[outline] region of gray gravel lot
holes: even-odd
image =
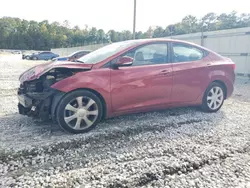
[[[61,131],[59,127],[51,122],[43,123],[34,120],[17,114],[17,107],[16,90],[18,86],[18,77],[21,72],[38,62],[24,61],[17,55],[0,57],[0,151],[0,187],[107,187],[111,188],[122,187],[250,187],[250,124],[248,120],[250,116],[250,81],[245,78],[237,78],[234,95],[226,101],[223,107],[219,112],[211,114],[204,113],[195,108],[182,108],[130,115],[109,119],[99,124],[97,128],[87,134],[73,135]]]

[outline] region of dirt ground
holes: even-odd
[[[21,73],[30,67],[42,62],[37,62],[22,60],[20,55],[0,55],[0,169],[0,187],[107,187],[111,188],[122,187],[250,187],[250,125],[249,121],[250,113],[250,81],[246,78],[237,78],[233,96],[227,100],[219,112],[211,114],[204,113],[196,108],[182,108],[130,115],[109,119],[102,122],[92,131],[86,134],[72,135],[64,132],[56,125],[50,122],[43,123],[17,113],[17,100],[16,93],[19,85],[18,78]]]

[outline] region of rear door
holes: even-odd
[[[111,88],[112,108],[113,112],[126,111],[133,111],[147,109],[151,107],[155,107],[165,105],[170,103],[172,86],[172,64],[169,63],[169,49],[167,43],[159,43],[155,44],[149,44],[139,47],[128,52],[121,56],[129,56],[134,58],[133,65],[128,67],[120,67],[116,70],[111,68]]]
[[[207,52],[195,46],[184,43],[178,42],[172,42],[172,51],[173,73],[173,81],[172,102],[175,103],[192,102],[197,100],[201,94],[203,94],[204,89],[208,84],[210,80],[209,71],[210,60],[207,56]]]
[[[51,59],[55,56],[54,53],[51,52],[47,52],[46,57],[47,60]]]
[[[44,53],[46,52],[42,52],[37,55],[38,59],[43,60],[44,58]]]

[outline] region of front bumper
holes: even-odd
[[[54,89],[53,91],[37,93],[36,92],[23,94],[23,93],[18,92],[18,101],[19,101],[18,105],[18,109],[20,114],[25,115],[42,118],[40,119],[44,120],[48,120],[50,117],[50,112],[52,101],[53,96],[55,93]]]
[[[25,108],[31,108],[33,103],[32,97],[31,99],[29,96],[28,96],[24,94],[20,94],[19,96],[18,94],[18,100],[20,105],[21,105]]]

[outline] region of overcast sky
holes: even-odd
[[[50,21],[50,22],[57,21],[62,23],[64,20],[68,20],[71,24],[71,26],[78,25],[82,28],[87,24],[89,27],[94,26],[98,28],[107,31],[110,29],[114,29],[119,31],[124,30],[132,30],[133,26],[133,4],[134,0],[68,0],[70,1],[62,0],[1,0],[0,13],[0,17],[6,16],[17,17],[24,19],[31,20],[41,21],[46,19]],[[137,30],[147,31],[148,27],[157,25],[165,27],[166,26],[180,21],[186,15],[191,14],[199,18],[209,12],[222,13],[228,13],[234,10],[241,13],[250,13],[250,10],[248,5],[248,0],[232,0],[228,1],[220,0],[205,0],[207,1],[199,0],[137,0]]]

